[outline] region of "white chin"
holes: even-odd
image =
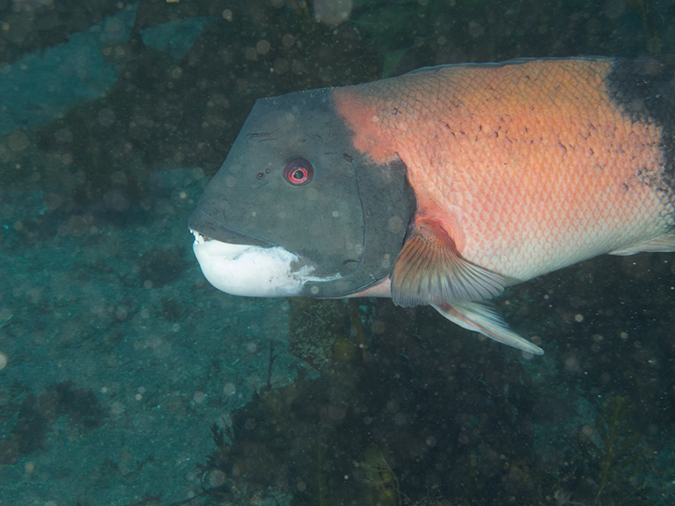
[[[277,297],[298,295],[306,281],[326,281],[330,280],[309,276],[314,269],[308,266],[298,268],[292,265],[299,260],[298,256],[281,247],[264,248],[250,245],[226,243],[206,238],[197,232],[192,231],[195,237],[193,249],[205,277],[216,288],[232,295],[262,297]]]

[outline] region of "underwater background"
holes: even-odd
[[[0,506],[263,505],[267,506],[652,505],[675,505],[675,255],[659,254],[598,258],[508,289],[497,304],[516,332],[541,341],[546,355],[533,358],[455,326],[428,308],[402,309],[385,300],[330,301],[240,298],[220,293],[204,280],[192,252],[187,220],[209,178],[218,170],[256,98],[309,88],[355,84],[435,64],[495,61],[516,57],[598,55],[631,57],[675,53],[675,2],[668,0],[313,0],[139,0],[0,0]]]

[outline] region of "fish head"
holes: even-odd
[[[193,249],[205,276],[216,288],[234,295],[271,297],[276,296],[340,297],[357,293],[387,277],[402,245],[409,220],[415,209],[414,193],[406,181],[404,164],[398,159],[380,165],[353,147],[350,130],[336,111],[330,88],[298,92],[257,101],[222,166],[207,186],[189,222],[189,227],[195,236]]]

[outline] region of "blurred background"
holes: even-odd
[[[675,3],[670,0],[313,0],[141,0],[135,3],[105,0],[0,0],[0,505],[169,505],[174,504],[273,505],[666,505],[675,503],[675,313],[673,256],[665,254],[599,258],[508,290],[498,302],[509,323],[523,335],[541,340],[546,356],[532,358],[458,328],[428,309],[397,309],[388,301],[324,301],[245,299],[221,294],[204,281],[192,253],[187,220],[209,178],[217,171],[256,99],[309,88],[349,85],[394,76],[424,66],[515,58],[598,55],[628,57],[675,54]]]

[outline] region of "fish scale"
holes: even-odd
[[[451,66],[418,71],[395,79],[335,90],[337,108],[354,133],[354,145],[380,163],[397,155],[405,162],[418,202],[418,215],[434,214],[455,239],[460,253],[465,259],[518,282],[602,254],[644,243],[668,232],[668,220],[662,219],[664,204],[652,185],[639,180],[636,172],[643,167],[655,174],[662,172],[665,162],[661,127],[651,122],[634,121],[622,105],[610,100],[606,83],[613,63],[611,59],[529,60],[489,68],[479,65]]]
[[[298,92],[258,101],[219,172],[210,183],[189,223],[195,237],[194,249],[206,278],[221,290],[240,295],[334,297],[388,296],[400,306],[430,305],[454,323],[530,353],[541,354],[543,350],[511,330],[489,302],[508,286],[605,253],[627,255],[645,251],[675,251],[675,59],[668,57],[628,59],[596,58],[522,59],[492,64],[447,65],[419,70],[397,77],[355,86]]]

